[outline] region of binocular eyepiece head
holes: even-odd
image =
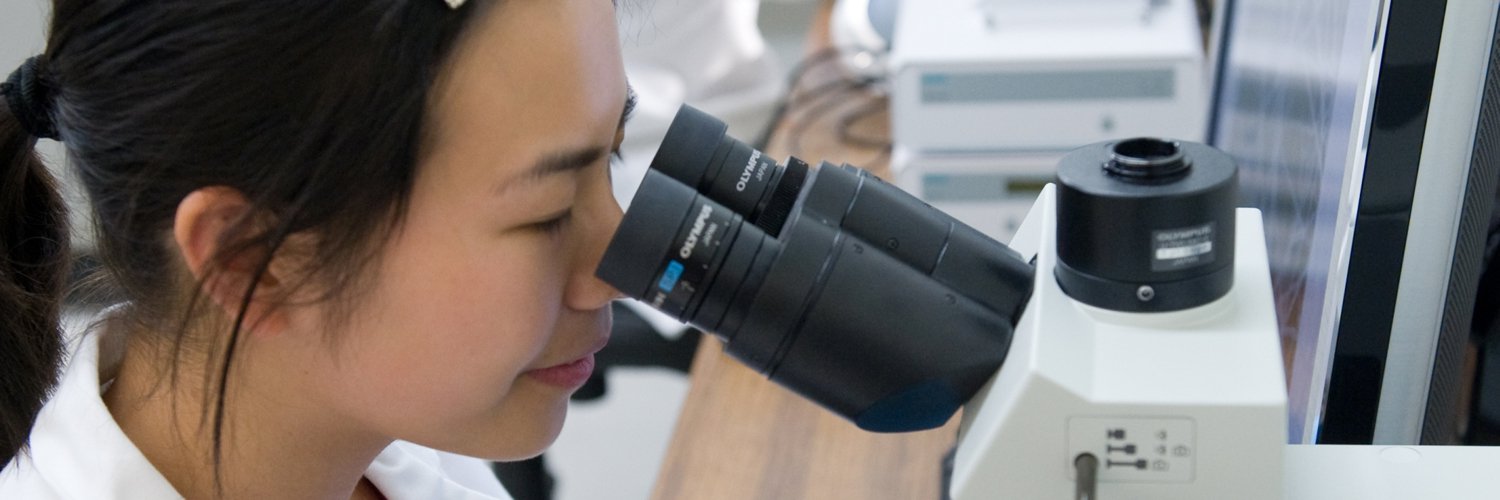
[[[598,268],[597,275],[626,294],[727,341],[727,352],[774,380],[869,430],[892,432],[940,427],[995,373],[1007,352],[1017,303],[997,307],[973,297],[986,295],[944,281],[951,272],[934,273],[942,247],[953,246],[952,256],[989,255],[1012,260],[1022,290],[999,294],[1023,301],[1032,275],[1030,267],[1004,253],[1004,246],[961,229],[951,245],[946,242],[957,223],[910,196],[851,167],[824,165],[815,171],[794,157],[784,166],[725,134],[725,124],[690,107],[682,108]],[[914,242],[895,253],[883,244],[891,239]],[[920,224],[888,224],[890,219],[925,221]],[[967,247],[993,245],[998,251]]]

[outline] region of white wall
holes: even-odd
[[[0,0],[0,66],[7,75],[26,58],[40,52],[43,47],[43,33],[50,2],[43,0]]]

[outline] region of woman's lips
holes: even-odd
[[[590,354],[571,362],[550,367],[523,372],[531,378],[546,384],[568,389],[576,389],[582,386],[592,374],[595,366],[594,354]]]

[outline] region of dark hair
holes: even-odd
[[[252,248],[260,256],[256,273],[263,274],[289,234],[314,234],[305,281],[318,287],[321,299],[344,303],[359,289],[360,277],[403,214],[424,142],[431,88],[468,19],[489,2],[472,1],[456,11],[440,0],[219,0],[215,1],[55,0],[46,52],[36,70],[52,91],[52,119],[91,204],[97,253],[109,277],[131,304],[127,318],[140,331],[179,333],[168,339],[178,355],[196,296],[185,304],[173,249],[166,244],[178,203],[191,192],[209,186],[227,186],[240,192],[251,202],[251,214],[236,224],[212,262],[221,263]],[[22,172],[40,194],[12,190],[9,178],[0,197],[7,243],[30,240],[38,249],[9,257],[31,266],[3,278],[0,301],[29,300],[21,334],[11,334],[10,318],[4,320],[6,343],[13,335],[38,353],[30,366],[5,363],[5,387],[23,387],[18,408],[34,408],[56,376],[57,264],[62,254],[62,227],[55,196],[23,137],[8,120],[3,123],[7,172]],[[215,470],[218,462],[225,387],[252,287],[222,345],[207,352],[221,352],[212,411]],[[5,439],[31,421],[6,414]],[[24,228],[46,238],[13,233],[11,218],[30,221]]]
[[[0,172],[0,467],[9,462],[25,445],[27,436],[49,392],[56,382],[62,347],[59,314],[66,267],[67,238],[65,211],[51,175],[33,151],[35,139],[23,130],[7,103],[0,99]]]

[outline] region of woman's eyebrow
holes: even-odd
[[[608,148],[600,146],[589,146],[580,148],[555,152],[543,156],[524,172],[501,181],[495,186],[494,191],[497,195],[502,194],[514,189],[519,185],[528,184],[534,184],[550,176],[584,169],[596,163],[608,153]]]

